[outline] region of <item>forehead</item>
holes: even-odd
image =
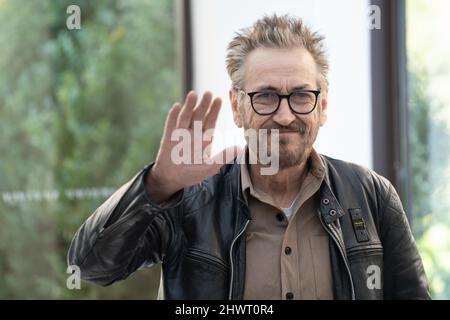
[[[266,86],[270,86],[282,90],[288,90],[295,87],[304,86],[310,88],[317,88],[317,69],[316,64],[311,54],[304,48],[285,49],[277,48],[257,48],[248,55],[245,62],[244,77],[246,90],[251,90]]]

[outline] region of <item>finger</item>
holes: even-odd
[[[208,110],[207,114],[205,115],[204,124],[204,130],[215,128],[218,116],[221,106],[222,103],[221,98],[217,97],[219,98],[215,98],[210,107]]]
[[[200,103],[198,105],[194,110],[193,113],[192,121],[202,121],[211,103],[212,99],[212,92],[208,91],[204,93]]]
[[[165,139],[169,138],[171,134],[176,127],[177,123],[177,121],[181,108],[181,104],[178,102],[176,102],[169,111],[168,116],[167,116],[163,135],[164,139]]]
[[[177,128],[186,128],[186,129],[190,127],[193,110],[197,100],[197,95],[194,91],[190,91],[187,95],[183,106],[179,115],[177,124]]]

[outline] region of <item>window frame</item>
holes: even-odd
[[[399,193],[410,222],[412,218],[411,203],[411,193],[410,172],[408,124],[409,120],[408,107],[406,39],[406,19],[405,0],[371,0],[369,4],[378,6],[381,10],[381,29],[371,29],[371,68],[372,90],[372,132],[373,154],[373,167],[375,171],[390,180],[393,185]]]

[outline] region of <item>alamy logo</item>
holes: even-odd
[[[67,29],[71,30],[76,29],[78,30],[81,29],[81,10],[79,6],[77,5],[71,5],[67,7],[66,12],[66,13],[71,15],[66,19],[66,23]]]
[[[172,131],[171,136],[171,141],[176,142],[171,151],[171,162],[177,165],[184,164],[226,164],[233,160],[234,156],[231,150],[225,154],[225,159],[222,158],[210,159],[208,155],[212,147],[212,141],[214,129],[203,129],[203,123],[200,121],[194,121],[192,130],[182,128],[178,128]],[[279,170],[279,129],[273,129],[272,130],[262,129],[258,130],[250,128],[243,131],[245,136],[250,150],[255,150],[249,156],[249,164],[254,164],[259,163],[263,165],[260,169],[261,175],[275,175]],[[214,139],[221,139],[220,134],[215,134]],[[240,159],[242,163],[246,159]],[[204,144],[207,146],[203,149]]]
[[[380,30],[381,28],[381,9],[379,6],[375,5],[370,5],[368,8],[369,13],[368,26],[369,30],[375,30],[373,29]]]
[[[379,266],[375,265],[371,265],[367,268],[366,272],[368,276],[366,284],[367,284],[367,288],[371,290],[376,289],[381,289],[381,270]]]
[[[66,272],[71,275],[67,278],[66,285],[66,287],[70,290],[72,290],[77,289],[77,290],[81,289],[81,272],[79,266],[75,265],[69,265]]]

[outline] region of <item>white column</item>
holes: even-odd
[[[236,31],[251,24],[265,14],[289,14],[301,17],[313,29],[325,35],[330,61],[328,122],[321,128],[315,147],[318,152],[340,159],[361,164],[371,168],[372,164],[371,84],[370,79],[370,31],[367,25],[369,0],[316,0],[312,1],[302,0],[280,0],[276,1],[240,0],[215,1],[209,0],[193,0],[192,4],[194,75],[194,89],[201,93],[208,89],[223,99],[223,104],[217,127],[218,133],[226,133],[227,141],[219,138],[215,143],[215,151],[235,142],[243,146],[244,142],[242,130],[236,128],[233,121],[228,95],[230,83],[225,67],[226,47]]]

